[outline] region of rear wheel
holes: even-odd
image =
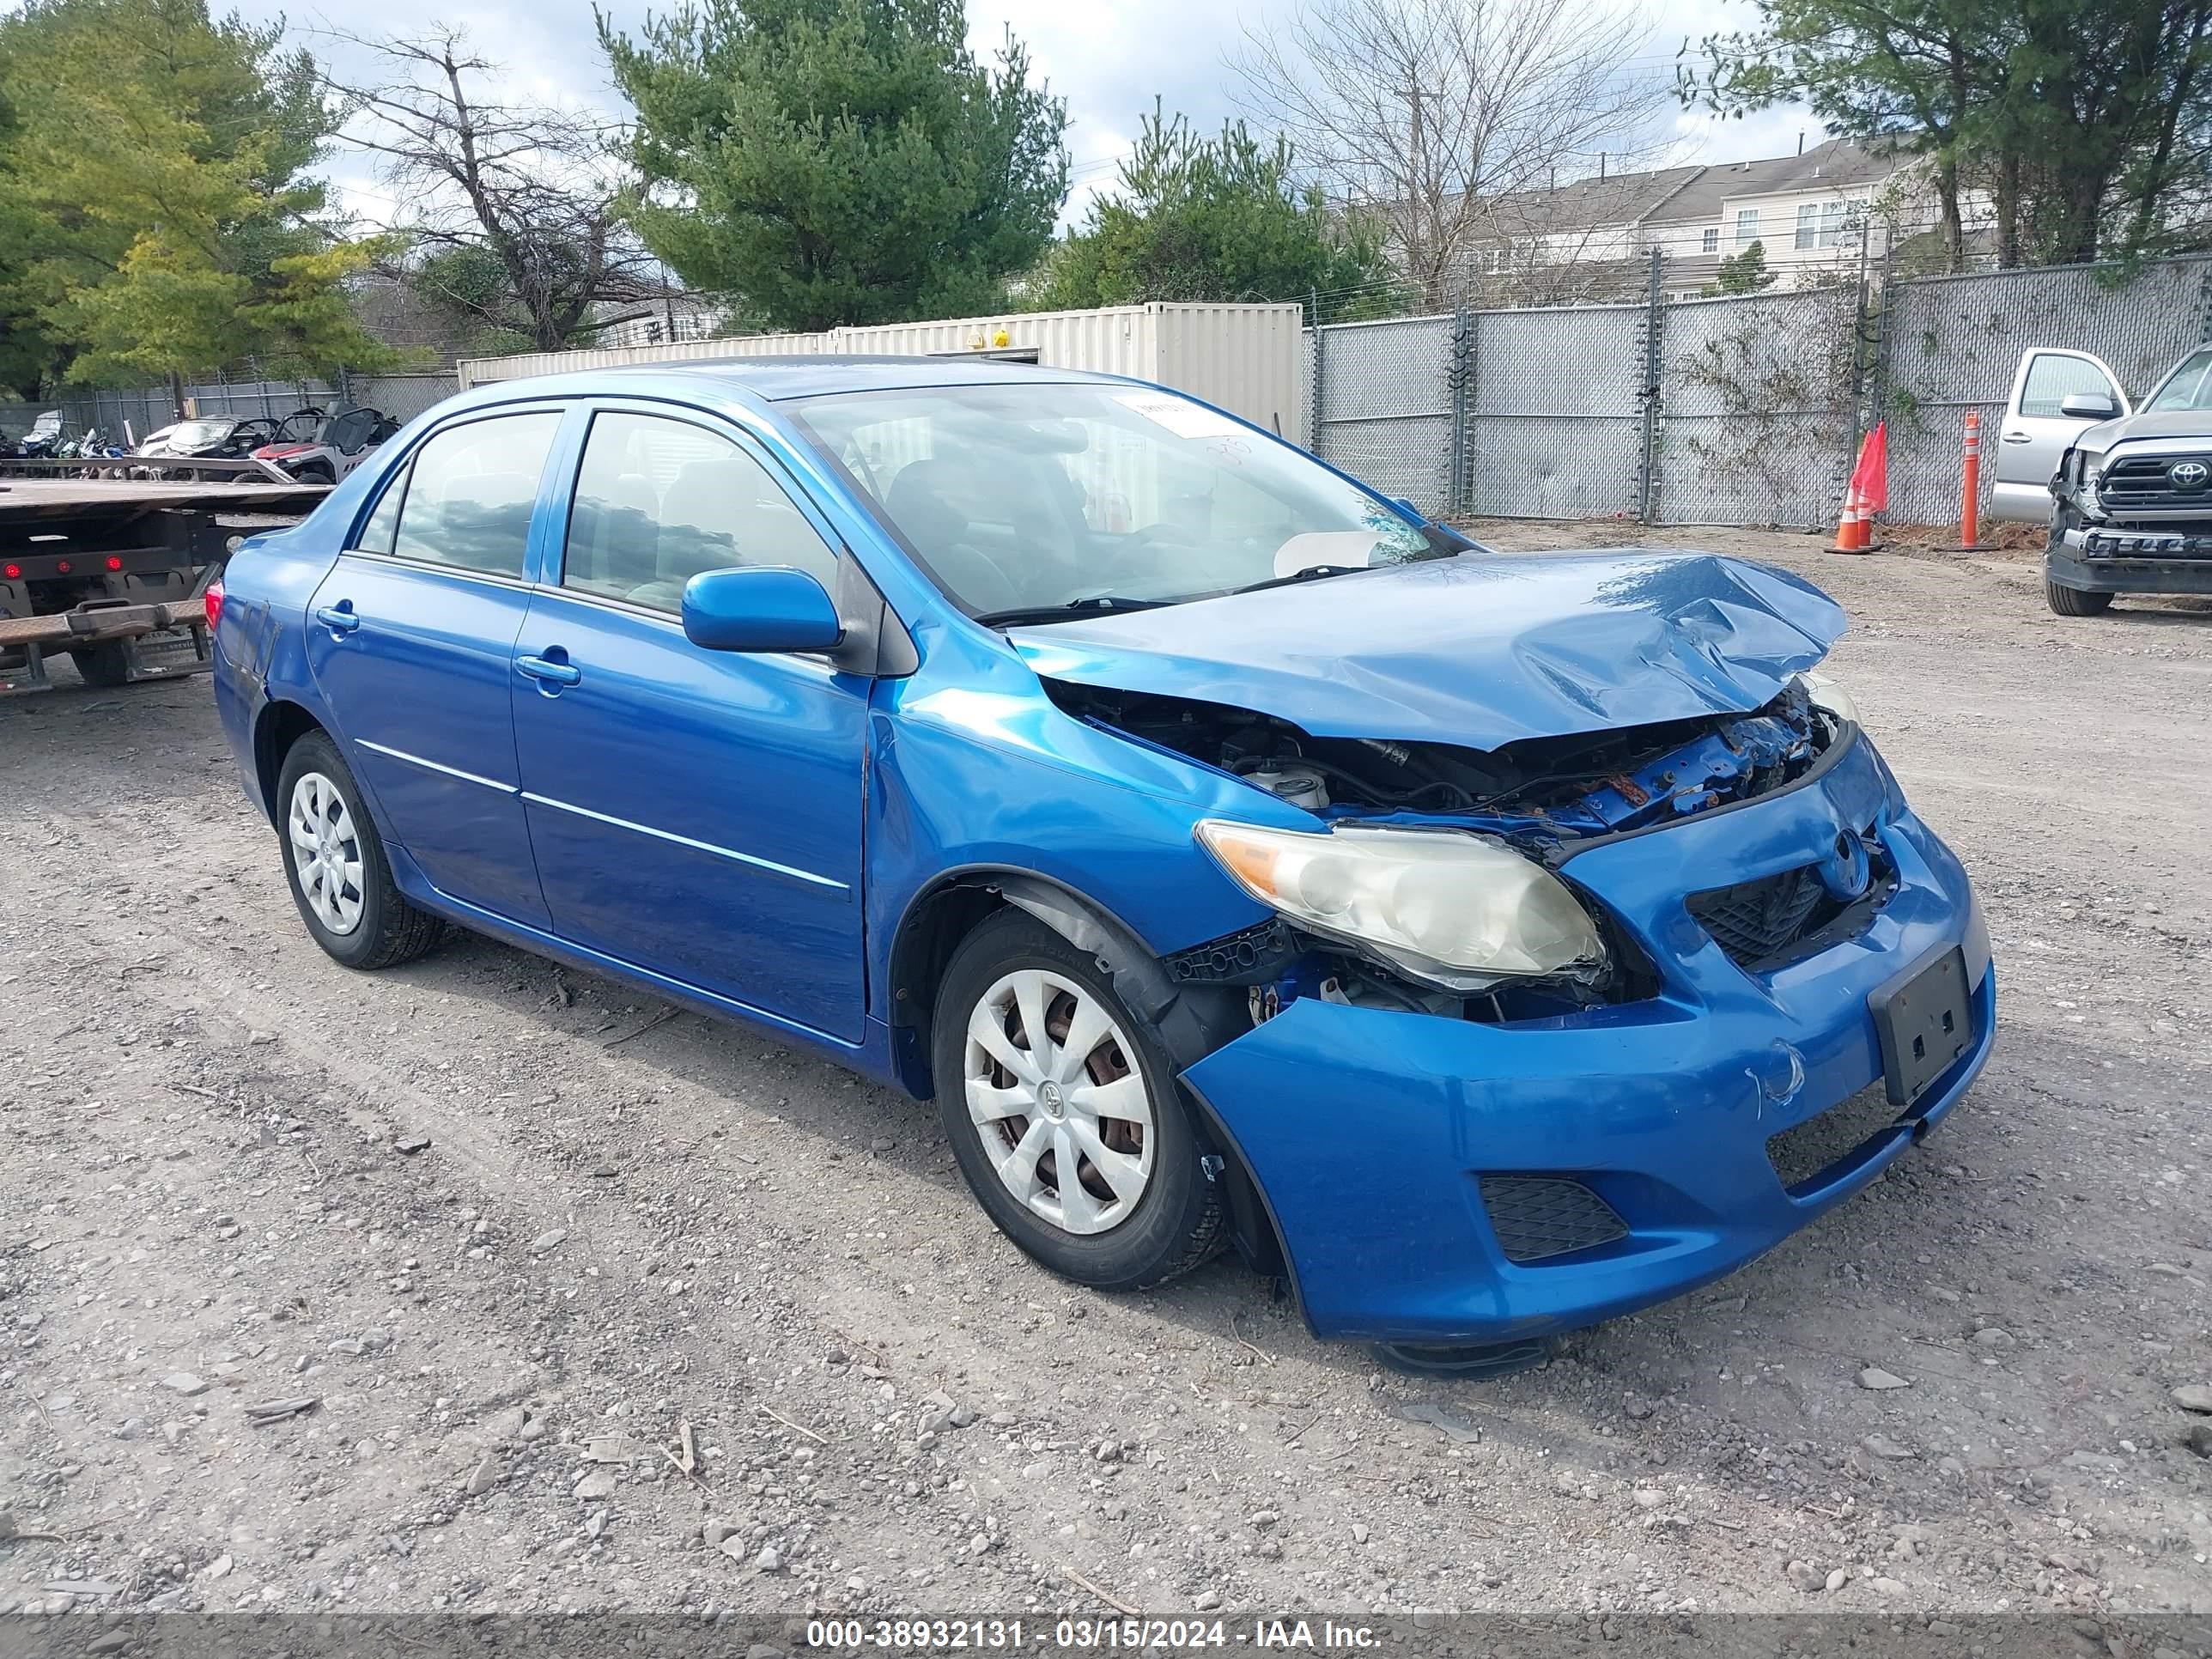
[[[1094,959],[1024,913],[1011,910],[986,920],[956,950],[940,987],[933,1036],[933,1066],[941,1115],[964,1178],[994,1223],[1027,1253],[1063,1276],[1103,1290],[1146,1288],[1201,1263],[1218,1244],[1222,1224],[1218,1191],[1200,1167],[1200,1150],[1171,1064],[1148,1029],[1124,1005]]]
[[[416,958],[435,944],[444,930],[441,920],[412,904],[397,889],[374,823],[365,808],[356,781],[335,746],[321,732],[302,735],[287,754],[279,780],[280,845],[288,880],[298,910],[318,944],[343,965],[366,970],[393,966]]]
[[[2062,617],[2079,617],[2100,615],[2109,609],[2114,596],[2108,592],[2081,591],[2046,580],[2046,597],[2048,606],[2052,612]]]

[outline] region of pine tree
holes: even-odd
[[[1011,37],[991,66],[969,52],[961,0],[700,0],[648,22],[635,41],[599,21],[617,83],[638,110],[633,156],[643,181],[630,216],[649,247],[694,288],[722,296],[779,327],[805,330],[987,310],[1002,302],[1004,279],[1032,265],[1048,244],[1067,186],[1065,105],[1031,81],[1026,51]]]

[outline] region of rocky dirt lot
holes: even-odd
[[[1860,1200],[1701,1296],[1565,1340],[1547,1368],[1485,1386],[1385,1375],[1360,1349],[1316,1344],[1267,1284],[1221,1261],[1159,1295],[1107,1298],[1050,1279],[993,1232],[961,1188],[931,1109],[741,1030],[465,937],[405,970],[356,977],[326,961],[296,922],[269,830],[241,798],[201,679],[0,701],[0,1613],[127,1607],[722,1611],[1310,1608],[1569,1610],[1881,1610],[1928,1620],[2005,1610],[2212,1610],[2212,607],[2164,601],[2068,623],[2046,614],[2032,557],[1825,556],[1814,539],[1722,532],[1670,538],[1776,558],[1828,584],[1856,617],[1833,661],[1923,813],[1954,841],[1981,885],[2001,969],[2002,1035],[1988,1074],[1944,1128]],[[1510,545],[1590,540],[1589,526],[1499,528]]]

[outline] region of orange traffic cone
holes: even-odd
[[[1867,459],[1871,437],[1870,433],[1863,441],[1848,485],[1834,539],[1828,550],[1837,553],[1857,553],[1866,550],[1869,520],[1860,483],[1867,470]]]
[[[1872,515],[1887,507],[1887,453],[1885,421],[1865,434],[1849,483],[1836,539],[1828,550],[1839,553],[1863,553],[1872,550]]]
[[[1863,514],[1862,530],[1859,540],[1860,551],[1875,550],[1880,544],[1875,541],[1872,523],[1875,515],[1886,512],[1887,506],[1887,420],[1879,421],[1867,440],[1867,471],[1860,484]]]

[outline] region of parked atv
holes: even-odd
[[[280,428],[279,441],[252,451],[253,458],[269,462],[303,482],[337,483],[368,459],[377,447],[398,430],[399,422],[378,410],[362,406],[323,419],[309,435],[286,440]],[[298,416],[287,417],[283,428],[292,428]]]

